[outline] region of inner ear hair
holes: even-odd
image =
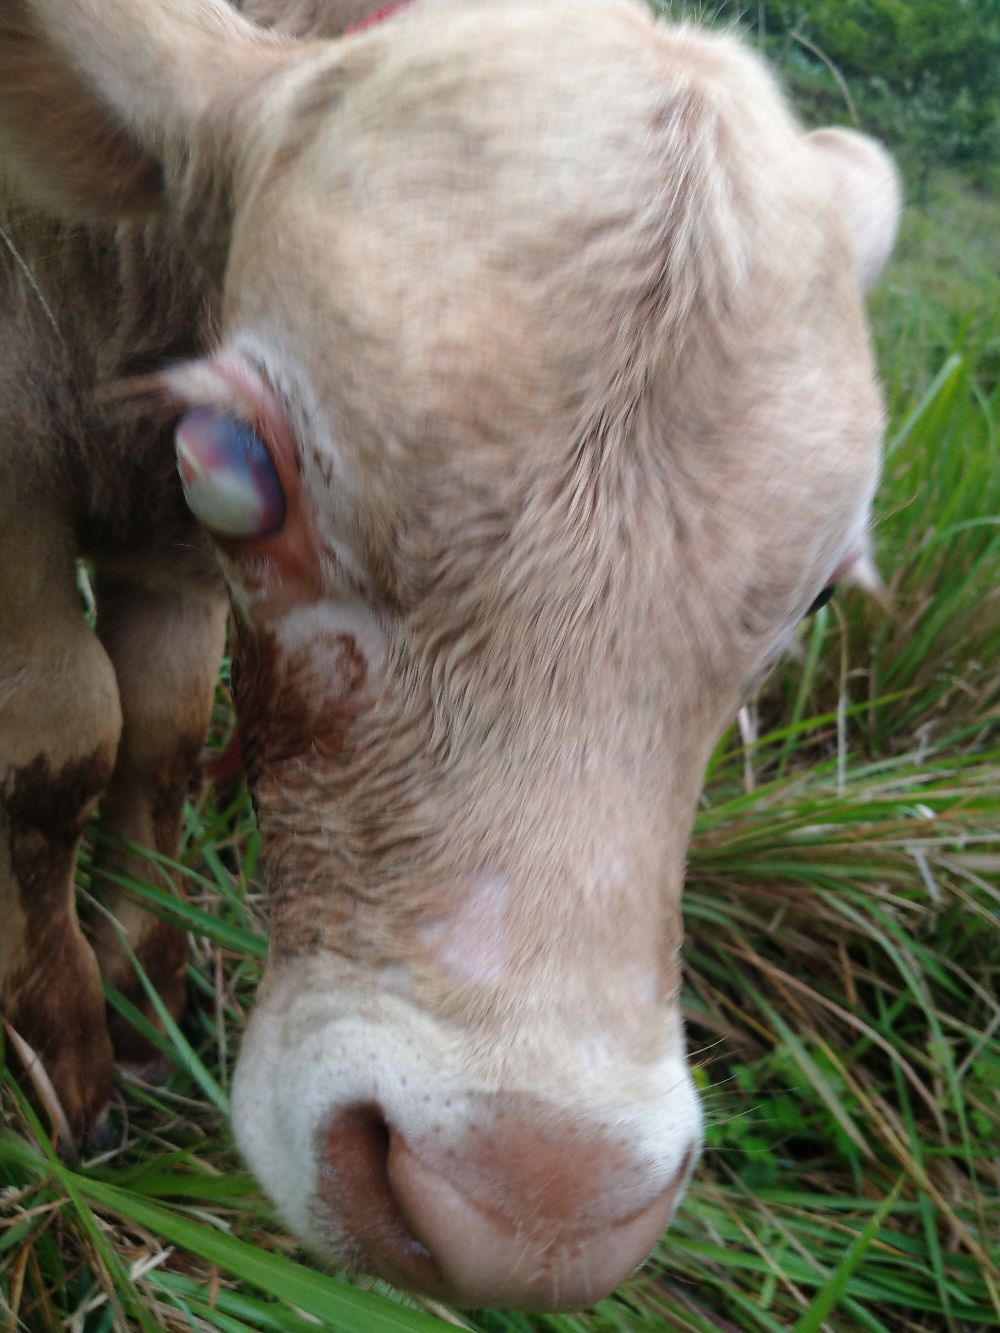
[[[24,4],[12,0],[0,5],[0,148],[12,165],[17,182],[31,198],[52,211],[75,218],[119,218],[156,211],[163,201],[163,178],[160,163],[137,144],[100,99],[51,44]]]
[[[878,142],[859,132],[838,128],[815,130],[807,136],[812,148],[821,154],[834,183],[835,198],[852,243],[862,286],[867,290],[874,283],[889,258],[896,238],[902,204],[901,182],[895,163],[888,153]]]

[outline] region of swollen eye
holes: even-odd
[[[225,537],[245,539],[263,538],[277,533],[285,523],[286,503],[281,484],[268,450],[255,432],[237,419],[209,409],[199,409],[184,416],[178,424],[175,439],[179,472],[186,500],[193,514],[212,532]]]

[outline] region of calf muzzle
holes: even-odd
[[[612,1126],[577,1122],[524,1095],[479,1094],[477,1111],[457,1140],[435,1124],[415,1142],[393,1129],[375,1102],[338,1110],[324,1129],[316,1215],[335,1215],[358,1265],[404,1287],[461,1305],[547,1310],[572,1309],[601,1299],[645,1259],[667,1224],[689,1174],[697,1150],[694,1142],[666,1181],[652,1163],[639,1160],[624,1137],[617,1137]]]

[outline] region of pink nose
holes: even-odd
[[[340,1235],[349,1234],[357,1266],[401,1286],[459,1304],[554,1311],[577,1308],[603,1298],[647,1256],[667,1224],[695,1151],[692,1143],[666,1181],[636,1159],[631,1149],[606,1129],[569,1123],[532,1099],[483,1095],[475,1100],[475,1118],[455,1136],[433,1131],[412,1142],[387,1124],[378,1106],[371,1104],[339,1112],[331,1121],[324,1136],[327,1166],[317,1212],[335,1219]]]

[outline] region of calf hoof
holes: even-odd
[[[125,1073],[147,1085],[160,1086],[165,1085],[177,1065],[170,1056],[163,1053],[150,1042],[145,1042],[148,1058],[140,1060],[118,1059],[118,1065]]]
[[[132,949],[145,978],[172,1019],[179,1019],[185,1007],[186,993],[187,933],[182,929],[144,913],[141,923],[141,941]],[[148,1023],[160,1033],[165,1029],[158,1010],[115,931],[100,931],[95,938],[95,949],[105,978]],[[170,1066],[159,1047],[125,1016],[109,1007],[107,1022],[116,1062],[150,1082],[162,1081]]]
[[[115,1125],[110,1114],[110,1108],[106,1108],[105,1112],[101,1115],[95,1123],[82,1147],[94,1155],[100,1155],[109,1151],[115,1146],[116,1138]]]
[[[108,1029],[117,1063],[147,1082],[158,1083],[165,1081],[172,1068],[172,1063],[159,1047],[127,1018],[116,1011],[108,1010]],[[186,999],[186,981],[183,972],[153,982],[158,996],[171,1019],[178,1020],[183,1013]],[[156,1008],[134,974],[131,984],[119,988],[125,997],[158,1032],[164,1032],[164,1025]]]
[[[14,1012],[4,1023],[10,1049],[14,1056],[13,1067],[32,1107],[50,1133],[54,1144],[62,1156],[72,1158],[99,1145],[105,1135],[113,1082],[114,1054],[102,1017],[92,1025],[82,1021],[69,1042],[56,1041],[54,1033],[41,1031],[28,1021],[19,1026]]]

